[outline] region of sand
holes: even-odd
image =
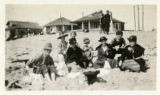
[[[124,37],[126,40],[128,36],[133,35],[137,35],[138,39],[138,43],[145,47],[145,58],[148,59],[148,63],[150,67],[150,68],[147,72],[143,73],[144,72],[136,73],[125,71],[123,72],[116,68],[110,71],[110,73],[100,78],[106,80],[106,83],[101,83],[97,82],[93,83],[95,84],[89,85],[85,82],[84,83],[80,83],[81,77],[73,79],[70,79],[66,77],[60,77],[55,81],[50,82],[46,81],[43,81],[39,83],[26,84],[22,81],[27,74],[24,68],[25,63],[23,62],[17,62],[13,63],[12,61],[18,59],[27,59],[31,58],[42,50],[44,46],[44,43],[49,42],[53,43],[53,50],[51,54],[55,62],[57,59],[58,49],[57,45],[58,47],[59,40],[57,40],[58,34],[48,35],[42,35],[26,37],[19,39],[10,41],[6,41],[6,61],[5,65],[6,71],[6,80],[9,80],[9,82],[13,82],[18,79],[21,83],[22,88],[20,89],[8,89],[11,90],[155,90],[156,88],[156,59],[157,55],[156,50],[157,49],[156,44],[157,37],[156,32],[152,32],[148,31],[144,32],[129,32],[125,31],[124,33]],[[101,34],[94,32],[86,33],[78,32],[77,35],[77,40],[80,46],[81,45],[82,45],[84,36],[85,37],[89,37],[91,41],[91,44],[94,48],[99,45],[98,41],[100,37],[104,35],[105,34]],[[112,34],[111,34],[106,36],[108,38],[108,42],[110,42],[112,38],[116,35]],[[9,72],[8,68],[13,68]],[[68,41],[69,36],[65,39]]]

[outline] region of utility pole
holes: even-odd
[[[133,6],[134,10],[134,27],[135,29],[134,30],[136,31],[136,6],[135,5]]]
[[[142,5],[142,29],[144,32],[144,5]]]
[[[137,8],[138,12],[137,10],[138,14],[138,31],[140,31],[140,25],[139,14],[139,5],[137,5]]]
[[[84,12],[82,12],[82,18],[84,16]]]

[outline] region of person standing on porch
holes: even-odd
[[[109,34],[110,25],[111,19],[110,12],[107,10],[105,15],[102,17],[101,21],[101,25],[102,29],[105,34]]]

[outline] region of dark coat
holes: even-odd
[[[126,45],[125,39],[124,38],[120,38],[119,42],[118,40],[117,42],[116,38],[114,38],[111,43],[111,45],[112,47],[119,46],[121,47]]]
[[[101,19],[101,24],[103,28],[107,27],[111,27],[110,26],[111,19],[110,21],[111,16],[108,14],[104,15]]]
[[[136,43],[133,47],[129,45],[126,46],[124,52],[122,54],[122,58],[123,60],[127,60],[137,58],[143,56],[141,55],[145,55],[144,54],[145,49],[141,46],[137,44]],[[128,51],[128,49],[130,46],[133,50],[133,52]]]
[[[106,60],[109,59],[113,59],[115,55],[115,51],[113,49],[110,44],[106,44],[106,46],[107,46],[109,50],[107,51],[108,50],[105,51],[103,50],[102,45],[99,45],[96,49],[98,52],[97,58],[98,57],[95,63],[96,64],[101,64],[102,66],[103,67]],[[108,54],[107,55],[107,53],[108,53]],[[100,67],[101,67],[101,66],[100,65]]]
[[[121,38],[118,42],[115,37],[111,42],[111,45],[114,49],[115,46],[119,46],[120,47],[119,50],[115,50],[116,52],[116,54],[122,54],[124,50],[124,46],[126,45],[125,39],[123,38]]]
[[[45,57],[44,57],[42,53],[41,55],[39,55],[32,59],[28,61],[27,65],[31,68],[33,68],[33,72],[39,74],[43,72],[43,73],[47,73],[48,71],[51,72],[55,72],[55,65],[53,60],[51,56],[49,55]]]
[[[137,44],[133,46],[133,48],[132,46],[133,52],[128,51],[128,47],[131,47],[130,45],[126,46],[125,50],[122,55],[122,61],[124,61],[123,65],[121,66],[124,67],[127,69],[127,68],[131,69],[135,68],[135,64],[136,65],[140,68],[137,70],[145,72],[148,68],[144,59],[140,57],[144,55],[144,53],[145,49],[141,46]],[[125,59],[126,61],[130,60],[134,62],[135,63],[132,67],[132,64],[128,63],[125,63]]]
[[[83,52],[83,50],[77,46],[76,45],[74,49],[71,47],[68,48],[66,55],[66,61],[67,65],[69,63],[75,62],[79,65],[81,65],[82,58]]]

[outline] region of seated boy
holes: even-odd
[[[84,43],[83,50],[84,52],[83,53],[84,59],[83,57],[85,67],[86,69],[89,65],[89,67],[93,66],[93,61],[92,63],[93,55],[93,49],[90,45],[89,46],[90,42],[89,38],[84,38]]]
[[[50,43],[46,43],[46,44],[43,51],[40,55],[38,55],[34,58],[28,61],[26,65],[27,69],[29,65],[30,68],[33,68],[33,73],[38,74],[42,74],[42,75],[44,79],[47,73],[48,73],[49,76],[52,81],[52,75],[53,71],[55,75],[56,74],[56,70],[53,59],[52,58],[50,55],[50,54],[52,50],[52,44]]]

